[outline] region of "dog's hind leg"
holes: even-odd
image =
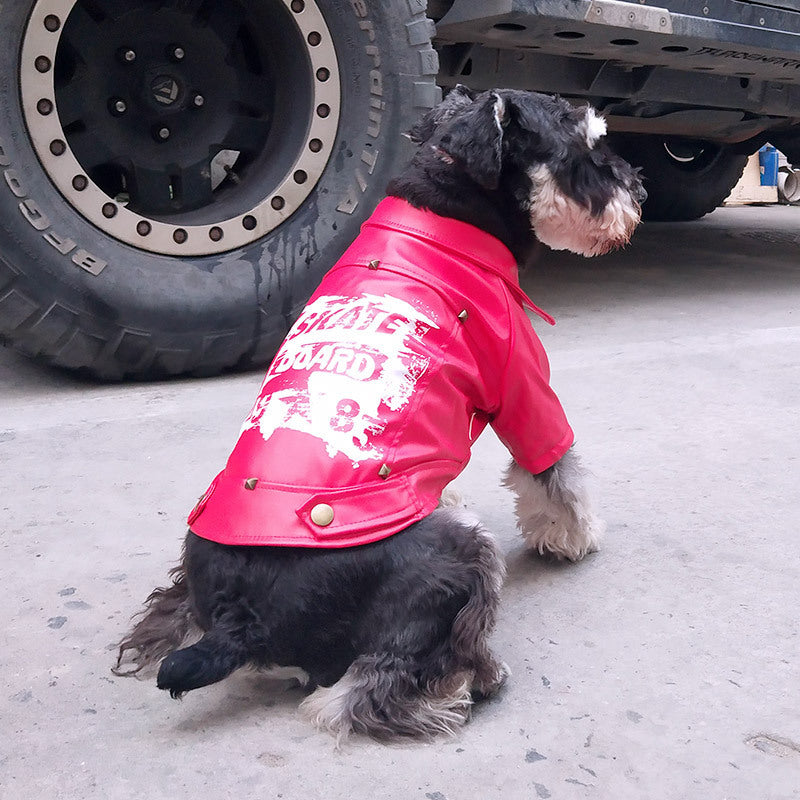
[[[473,700],[496,692],[509,671],[492,657],[486,642],[494,624],[504,566],[492,537],[474,522],[466,523],[458,512],[442,508],[396,537],[402,567],[385,584],[362,628],[370,634],[359,645],[360,653],[340,680],[330,687],[320,687],[301,706],[317,727],[335,734],[338,741],[355,731],[381,740],[402,737],[429,738],[438,734],[454,734],[469,718]]]
[[[147,599],[142,617],[119,645],[117,664],[113,669],[115,674],[125,676],[136,675],[157,663],[166,655],[182,645],[191,634],[195,627],[184,569],[182,564],[169,572],[174,582],[168,587],[155,589]]]
[[[170,653],[161,664],[157,677],[158,689],[168,690],[173,698],[179,698],[186,692],[221,681],[237,669],[254,660],[259,650],[263,650],[262,626],[258,616],[241,593],[234,590],[227,596],[221,592],[215,597],[215,607],[212,615],[210,629],[192,646]]]
[[[468,534],[476,546],[472,572],[473,585],[468,602],[461,610],[454,621],[449,646],[451,657],[456,664],[467,665],[472,670],[471,691],[473,699],[488,698],[497,692],[511,672],[506,664],[495,660],[488,645],[488,638],[494,627],[502,583],[505,576],[505,565],[494,538],[482,525],[473,521]],[[461,520],[465,519],[467,515],[462,513]]]
[[[515,493],[517,523],[529,549],[561,559],[579,561],[587,554],[598,550],[605,524],[593,514],[586,486],[586,474],[576,453],[570,449],[557,463],[540,474],[534,475],[512,460],[503,483]]]
[[[301,709],[316,727],[334,734],[338,742],[353,733],[361,733],[380,740],[408,737],[429,738],[438,734],[453,735],[469,718],[472,701],[469,676],[466,672],[450,675],[448,681],[441,680],[428,692],[420,686],[419,663],[413,658],[403,658],[386,652],[375,655],[363,655],[356,658],[343,677],[332,686],[317,688],[301,705]]]
[[[229,634],[218,629],[213,629],[190,647],[171,652],[162,662],[157,675],[157,685],[159,689],[168,690],[173,698],[179,698],[186,692],[221,681],[249,661],[247,648],[233,646],[233,641]]]

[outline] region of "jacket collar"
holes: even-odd
[[[450,251],[461,258],[474,262],[480,267],[500,277],[516,298],[550,324],[555,325],[554,318],[535,305],[519,285],[517,262],[511,252],[499,239],[476,227],[462,221],[440,216],[430,211],[416,208],[400,198],[387,197],[377,207],[372,216],[365,221],[362,228],[375,227],[402,232]]]

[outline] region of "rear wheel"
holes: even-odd
[[[748,157],[735,152],[725,145],[695,140],[649,136],[635,136],[614,141],[615,149],[634,166],[641,167],[648,196],[643,206],[643,218],[647,220],[680,221],[697,219],[712,211],[724,201],[740,178]]]
[[[382,196],[387,182],[408,154],[400,133],[437,100],[436,64],[424,2],[341,3],[327,0],[8,0],[0,6],[0,74],[19,75],[19,87],[0,89],[0,255],[0,333],[31,354],[105,378],[212,372],[268,360],[322,275],[355,236],[362,221]]]

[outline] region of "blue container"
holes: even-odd
[[[774,146],[767,144],[760,148],[759,153],[760,177],[760,182],[762,186],[777,186],[778,180],[778,151]]]

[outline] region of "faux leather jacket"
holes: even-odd
[[[216,477],[188,519],[195,534],[224,544],[329,547],[359,546],[394,534],[433,511],[445,486],[467,466],[471,444],[489,423],[521,466],[536,474],[555,464],[574,440],[561,406],[550,387],[548,360],[523,308],[524,304],[552,323],[520,290],[514,257],[499,240],[471,225],[416,209],[400,199],[387,198],[364,224],[360,235],[328,273],[284,341],[268,370],[259,396],[223,471]]]

